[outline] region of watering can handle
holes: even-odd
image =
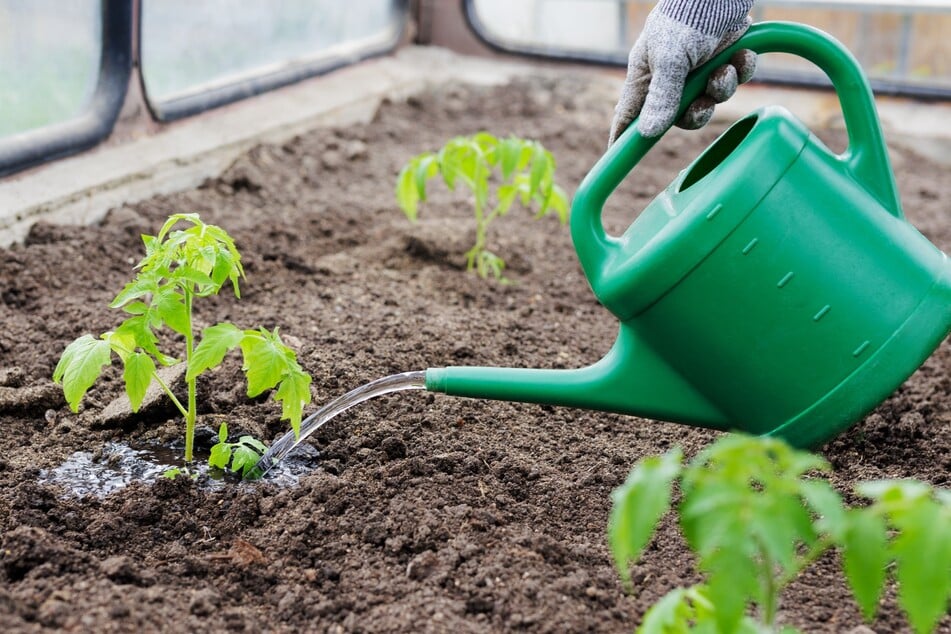
[[[829,35],[813,27],[787,22],[765,22],[752,25],[741,39],[696,70],[687,79],[677,119],[683,115],[690,103],[704,92],[708,77],[713,70],[726,63],[737,50],[750,49],[758,53],[778,52],[795,54],[816,64],[830,79],[839,97],[848,132],[849,146],[839,158],[854,177],[896,217],[902,217],[900,204],[871,89],[858,62],[844,46]],[[572,204],[571,228],[579,258],[588,273],[588,263],[597,261],[617,243],[617,239],[605,234],[601,220],[601,212],[606,199],[659,139],[642,137],[637,129],[635,120],[592,169],[580,186]]]

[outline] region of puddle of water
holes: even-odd
[[[66,495],[78,497],[91,496],[102,498],[135,482],[149,482],[161,477],[168,470],[182,465],[182,449],[158,445],[133,448],[123,443],[110,442],[104,446],[100,456],[94,457],[93,452],[83,451],[75,452],[56,468],[40,470],[39,482],[60,486]],[[271,470],[261,482],[273,483],[281,486],[296,486],[301,476],[313,470],[314,451],[310,456],[283,461],[280,466]],[[204,459],[199,458],[191,465],[192,474],[197,472],[200,485],[213,488],[225,486],[255,486],[255,483],[243,482],[216,469],[210,469]]]

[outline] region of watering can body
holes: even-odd
[[[868,83],[853,57],[829,36],[800,24],[766,23],[754,26],[734,48],[796,53],[813,61],[829,75],[840,96],[849,136],[849,150],[835,155],[787,110],[774,106],[758,110],[733,125],[644,210],[621,237],[606,235],[599,216],[607,198],[658,139],[641,138],[634,123],[589,173],[572,205],[572,235],[583,269],[598,299],[619,319],[619,336],[612,350],[597,364],[576,370],[528,370],[497,368],[438,368],[427,371],[427,388],[458,395],[570,405],[723,429],[779,436],[800,447],[816,446],[858,421],[902,383],[951,332],[951,261],[904,219]],[[687,83],[682,107],[702,92],[707,72],[730,57],[732,47],[699,70]]]

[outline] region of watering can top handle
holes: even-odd
[[[877,197],[884,207],[901,218],[900,204],[871,89],[858,62],[845,47],[829,35],[813,27],[787,22],[764,22],[753,25],[741,39],[696,70],[688,77],[677,119],[683,115],[690,103],[704,92],[708,77],[713,70],[726,63],[737,50],[750,49],[758,53],[780,52],[794,54],[815,63],[830,79],[839,97],[849,136],[849,147],[840,157],[856,179]],[[588,225],[582,233],[589,233],[594,239],[593,248],[607,248],[609,240],[605,235],[600,219],[600,211],[608,197],[660,137],[647,138],[640,135],[635,120],[598,162],[577,191],[572,212],[573,224]],[[577,211],[582,217],[573,218]]]

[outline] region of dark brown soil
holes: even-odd
[[[637,459],[681,445],[691,454],[714,439],[714,432],[614,415],[551,407],[457,399],[416,392],[387,396],[345,413],[311,438],[320,458],[298,486],[206,487],[185,478],[139,482],[102,499],[70,496],[37,478],[78,450],[99,451],[109,441],[170,443],[181,437],[181,424],[167,407],[139,417],[105,421],[100,413],[122,390],[115,368],[89,393],[80,416],[70,413],[48,379],[65,344],[83,333],[101,333],[117,325],[121,316],[107,306],[141,256],[140,233],[154,233],[171,212],[196,212],[231,232],[243,253],[248,276],[240,303],[226,295],[198,307],[203,325],[226,319],[244,327],[279,326],[313,376],[315,404],[390,373],[450,364],[578,368],[606,353],[615,336],[615,321],[592,297],[574,255],[567,228],[517,209],[501,221],[491,238],[517,283],[509,286],[483,282],[460,267],[471,233],[465,196],[436,188],[416,227],[407,222],[393,200],[394,175],[410,155],[438,147],[451,136],[482,130],[539,138],[559,158],[559,180],[572,191],[604,149],[612,97],[571,75],[493,89],[453,87],[383,107],[371,126],[316,132],[283,145],[257,147],[221,177],[196,190],[115,209],[99,227],[80,228],[37,224],[24,244],[0,252],[0,631],[41,631],[598,632],[631,632],[647,607],[671,588],[698,580],[674,523],[668,520],[634,573],[636,595],[624,594],[605,545],[609,495]],[[839,488],[847,492],[856,480],[885,477],[915,477],[946,487],[951,466],[951,345],[946,341],[919,372],[865,420],[824,448]],[[784,621],[811,632],[844,632],[862,621],[832,557],[812,568],[784,594]],[[285,430],[273,401],[247,399],[237,358],[201,382],[201,424],[272,439]],[[907,215],[940,248],[951,249],[950,184],[941,165],[896,149],[895,165]],[[607,226],[616,232],[720,131],[670,134],[612,200]],[[908,631],[891,589],[872,628],[879,632]]]

